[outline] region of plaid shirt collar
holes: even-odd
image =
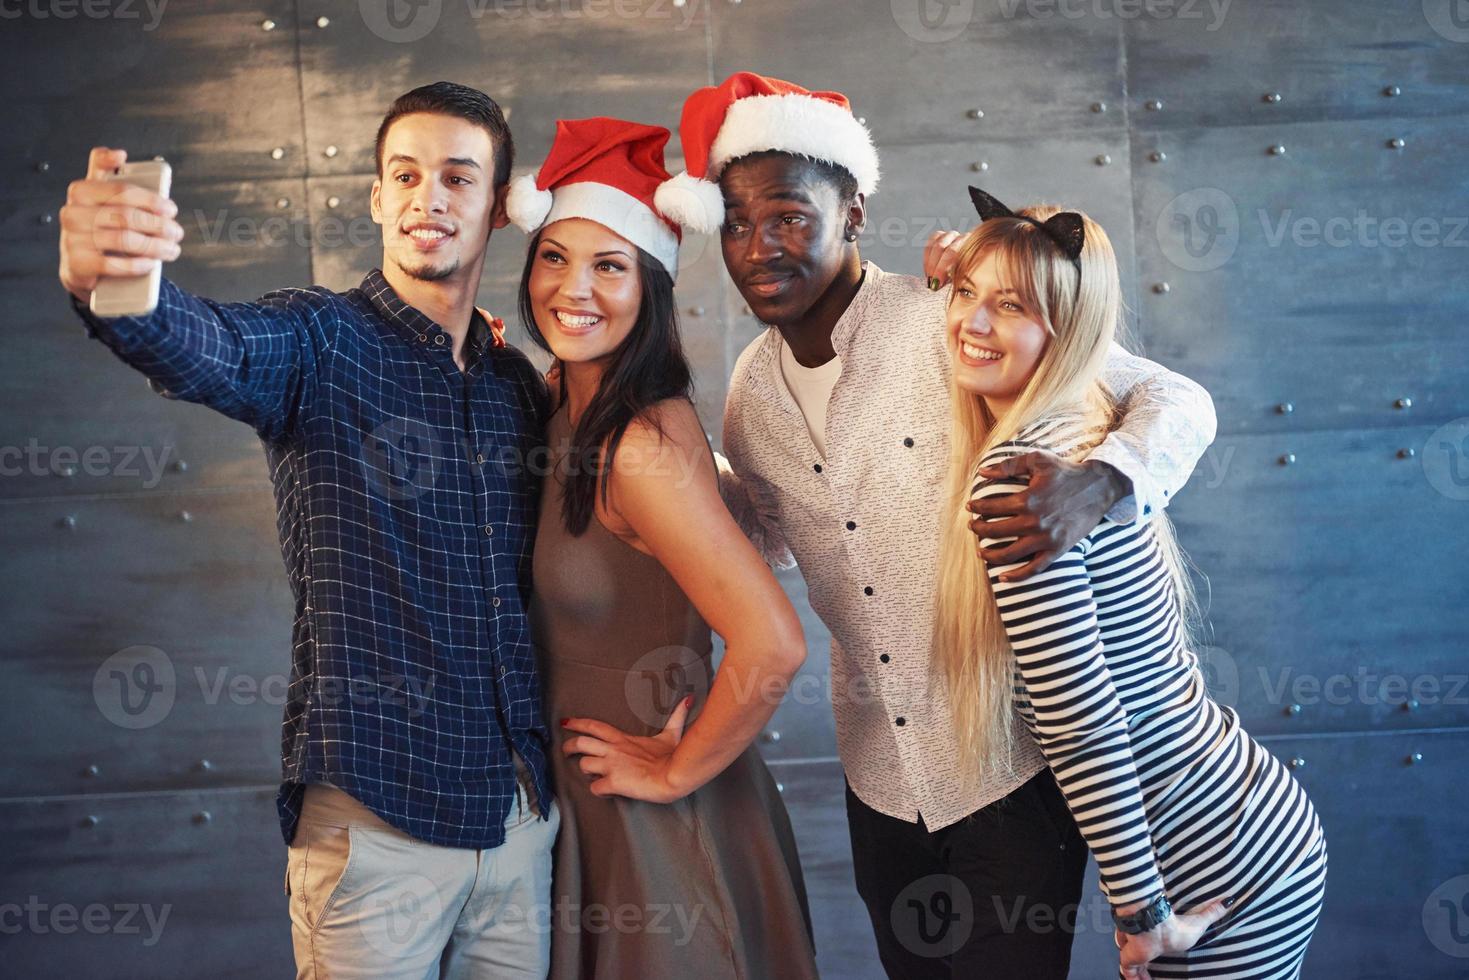
[[[403,301],[386,279],[380,268],[374,268],[364,279],[360,288],[383,320],[391,325],[410,343],[428,343],[451,348],[453,337],[437,323],[421,311]],[[466,348],[466,366],[472,366],[492,348],[504,347],[504,324],[500,318],[491,316],[483,309],[476,308],[471,318]]]

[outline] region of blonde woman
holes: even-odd
[[[1121,295],[1115,256],[1104,230],[1083,213],[1039,205],[1014,213],[982,191],[970,189],[982,222],[968,237],[954,271],[947,316],[954,428],[941,559],[934,664],[948,682],[963,757],[977,768],[1006,765],[1013,749],[1010,719],[1017,710],[1039,745],[1096,860],[1117,928],[1122,977],[1296,978],[1321,908],[1326,866],[1325,838],[1310,801],[1285,768],[1242,730],[1235,712],[1210,700],[1188,639],[1192,592],[1166,515],[1128,526],[1105,520],[1047,569],[1021,582],[1003,579],[1016,565],[988,564],[977,552],[965,503],[1025,489],[1015,478],[979,479],[977,469],[1038,448],[1076,459],[1101,440],[1112,422],[1114,406],[1099,378],[1120,317]],[[981,535],[984,550],[1008,543]]]

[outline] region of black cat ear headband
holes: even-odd
[[[1029,222],[1040,228],[1075,265],[1080,274],[1080,256],[1084,242],[1084,220],[1080,214],[1068,211],[1060,212],[1041,222],[1028,216],[1016,214],[992,196],[972,185],[967,190],[982,222],[997,217],[1009,217]]]

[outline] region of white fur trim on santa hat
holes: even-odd
[[[547,225],[562,219],[577,217],[595,221],[629,241],[654,257],[676,279],[677,273],[679,241],[673,229],[641,200],[609,185],[595,182],[579,182],[560,186],[554,190],[554,201],[542,224]]]
[[[531,233],[542,225],[553,204],[553,196],[550,191],[537,188],[535,174],[524,174],[511,181],[506,200],[506,212],[511,221],[518,227],[527,233]]]
[[[772,150],[799,154],[845,167],[856,179],[859,192],[869,196],[877,189],[880,173],[877,153],[867,129],[849,111],[834,103],[807,95],[785,94],[745,97],[732,103],[711,149],[708,170],[709,179],[715,180],[728,162],[750,153]]]
[[[725,213],[724,199],[718,185],[710,181],[694,178],[684,171],[660,184],[655,193],[654,202],[659,212],[679,225],[701,233],[714,233],[723,224]]]

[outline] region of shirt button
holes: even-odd
[[[915,444],[913,439],[910,437],[908,437],[903,440],[903,445],[908,448],[912,448]]]
[[[890,660],[890,656],[886,654],[882,654],[879,658],[882,663],[888,663]]]
[[[482,465],[485,461],[485,457],[483,453],[478,453],[475,458],[475,462]]]
[[[493,525],[488,525],[488,524],[484,526],[484,531],[487,536],[493,534]]]
[[[445,345],[446,341],[446,337],[442,334],[439,334],[434,336],[434,344],[441,346]]]
[[[850,531],[855,530],[857,526],[855,522],[849,520],[846,524],[846,528]]]
[[[505,677],[507,673],[507,669],[504,665],[500,665],[498,669],[498,673],[501,678]]]
[[[818,463],[819,464],[814,464],[814,471],[819,474],[823,471],[822,465]]]
[[[874,590],[872,586],[868,586],[863,589],[865,595],[870,596],[874,595]]]
[[[419,342],[427,342],[428,338],[427,334],[419,334],[417,338]]]
[[[496,596],[491,598],[491,603],[492,607],[498,608],[501,603],[500,597]]]
[[[905,718],[899,716],[896,720],[896,725],[900,727],[904,726],[906,723]]]

